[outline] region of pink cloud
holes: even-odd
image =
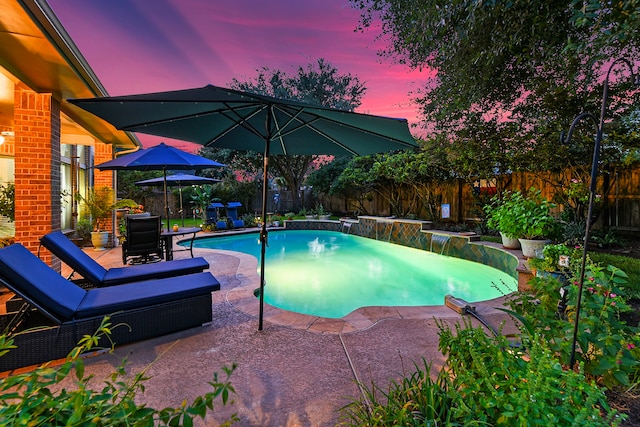
[[[234,78],[245,80],[256,75],[255,70],[264,66],[289,72],[323,57],[341,72],[358,76],[368,88],[359,112],[395,117],[404,117],[415,123],[418,119],[418,107],[412,103],[408,93],[425,85],[432,73],[409,70],[404,66],[381,60],[376,53],[382,47],[372,32],[362,34],[354,31],[359,19],[359,11],[351,9],[344,0],[317,1],[281,0],[276,2],[255,0],[235,0],[231,2],[215,2],[200,0],[156,0],[149,2],[118,0],[103,2],[80,0],[49,0],[53,9],[111,95],[141,93],[203,86],[209,83],[225,87]],[[150,137],[138,135],[145,145]]]

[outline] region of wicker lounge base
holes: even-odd
[[[21,327],[21,332],[13,334],[14,343],[17,347],[0,358],[0,371],[6,371],[37,364],[66,357],[84,335],[95,333],[102,320],[102,316],[80,321],[65,323],[59,326],[53,325],[51,321],[37,312],[32,312]],[[164,303],[139,309],[111,314],[111,325],[125,324],[112,329],[111,339],[117,346],[208,324],[212,321],[212,299],[210,294],[182,300]],[[110,348],[110,341],[104,337],[100,343],[101,347]],[[7,313],[0,321],[8,322],[10,317],[17,313]],[[29,331],[28,328],[40,328]]]

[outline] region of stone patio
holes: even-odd
[[[453,310],[446,307],[372,307],[358,310],[342,319],[323,319],[285,311],[266,305],[264,330],[258,331],[258,303],[252,292],[260,283],[256,271],[257,261],[254,257],[218,250],[194,249],[195,256],[204,256],[210,263],[212,272],[221,283],[221,291],[213,293],[213,323],[209,325],[117,348],[114,353],[86,357],[86,372],[95,375],[97,389],[125,357],[128,361],[128,372],[134,374],[146,368],[151,379],[146,382],[146,392],[139,395],[139,401],[156,408],[179,405],[211,390],[207,382],[212,380],[214,371],[223,375],[221,368],[236,362],[238,366],[231,379],[237,393],[233,398],[234,404],[216,408],[203,425],[216,426],[237,412],[242,426],[334,426],[340,422],[339,409],[354,399],[361,397],[358,381],[370,387],[372,381],[386,389],[388,382],[414,369],[414,363],[421,366],[423,358],[432,363],[434,369],[441,368],[444,359],[438,348],[438,330],[435,317],[451,325],[462,318]],[[498,327],[505,318],[505,314],[493,308],[502,304],[501,299],[475,304],[478,313],[493,326]],[[106,267],[122,266],[120,247],[97,253],[88,247],[87,252]],[[507,330],[514,330],[509,321]]]

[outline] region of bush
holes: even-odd
[[[112,326],[106,317],[95,335],[82,338],[78,346],[69,355],[65,363],[58,368],[50,367],[46,364],[30,372],[9,376],[0,380],[0,425],[52,426],[64,425],[83,426],[106,426],[125,425],[146,426],[167,425],[176,426],[180,425],[191,426],[195,417],[205,418],[207,410],[214,410],[214,400],[221,399],[224,406],[229,402],[230,393],[236,393],[228,379],[235,369],[235,365],[223,368],[226,378],[222,380],[218,379],[218,374],[214,372],[213,379],[210,383],[214,391],[198,397],[190,404],[184,402],[182,406],[175,408],[168,407],[160,410],[136,403],[136,393],[144,391],[144,383],[148,378],[143,371],[134,376],[131,382],[124,381],[126,360],[121,364],[99,392],[89,389],[89,384],[93,377],[84,375],[84,363],[79,355],[93,348],[101,336],[108,335]],[[0,335],[0,357],[13,347],[13,340],[5,335]],[[54,387],[70,376],[74,376],[75,389],[66,388],[56,391],[60,387]],[[239,420],[235,414],[223,426]]]
[[[357,426],[396,426],[451,425],[452,418],[450,408],[453,403],[452,392],[448,375],[444,370],[440,371],[436,380],[432,380],[430,375],[431,367],[423,358],[424,368],[415,365],[416,370],[398,382],[393,381],[386,392],[381,388],[373,384],[369,387],[362,387],[366,400],[355,400],[346,406],[342,408],[342,425]]]
[[[595,264],[588,259],[586,265],[576,351],[577,360],[583,364],[586,375],[609,387],[621,385],[629,386],[631,382],[630,378],[636,375],[640,353],[640,336],[636,327],[631,327],[620,320],[620,314],[630,310],[620,286],[626,282],[626,274],[621,270],[613,266],[603,267]],[[571,277],[566,288],[566,309],[561,305],[561,313],[557,312],[561,298],[559,281],[551,278],[533,278],[529,283],[532,293],[517,293],[509,302],[512,312],[523,323],[523,332],[535,336],[547,343],[553,353],[563,365],[568,366],[571,357],[576,311],[580,268],[578,259],[571,259]]]
[[[587,381],[583,373],[564,369],[543,341],[534,336],[526,340],[527,349],[515,347],[503,336],[489,337],[482,328],[473,328],[469,320],[465,319],[464,326],[456,325],[454,334],[442,321],[438,323],[440,330],[440,348],[448,359],[434,382],[430,376],[430,366],[425,363],[425,369],[418,369],[399,382],[392,382],[387,393],[374,384],[369,388],[361,386],[365,391],[365,400],[355,401],[343,408],[343,425],[393,426],[488,425],[527,426],[532,424],[560,426],[616,426],[624,418],[607,405],[605,394],[595,383]]]
[[[592,382],[588,382],[582,372],[564,369],[544,342],[535,335],[525,340],[526,349],[513,347],[504,336],[490,337],[480,328],[473,328],[466,318],[464,327],[456,324],[455,333],[440,322],[440,349],[448,355],[446,367],[453,379],[450,388],[455,394],[452,409],[453,419],[461,425],[483,424],[492,425],[530,425],[534,420],[541,425],[568,426],[606,426],[617,425],[621,420],[616,411],[609,408],[603,391]]]

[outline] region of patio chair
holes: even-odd
[[[0,282],[25,301],[22,311],[1,316],[5,325],[9,323],[6,318],[22,318],[12,324],[12,336],[17,347],[0,357],[0,371],[6,371],[66,357],[84,335],[94,333],[106,314],[110,316],[112,325],[127,324],[112,328],[111,340],[120,345],[207,324],[212,321],[212,292],[220,289],[220,283],[208,272],[86,290],[63,277],[20,244],[18,243],[0,249]],[[109,339],[102,338],[99,345],[109,347]],[[24,329],[37,325],[39,329]]]
[[[209,268],[208,262],[202,257],[169,261],[155,264],[137,265],[112,268],[107,270],[76,245],[60,231],[54,231],[43,236],[40,240],[40,244],[72,269],[72,274],[67,278],[71,279],[76,271],[86,281],[94,287],[102,287],[152,279],[157,279],[201,272]]]
[[[233,228],[243,228],[245,225],[243,220],[238,218],[238,208],[243,205],[239,202],[230,202],[226,205],[227,215],[231,221]]]
[[[129,262],[136,264],[141,264],[160,261],[163,257],[163,249],[161,237],[161,220],[159,216],[140,217],[126,216],[126,233],[125,240],[122,245],[122,260],[125,265]]]

